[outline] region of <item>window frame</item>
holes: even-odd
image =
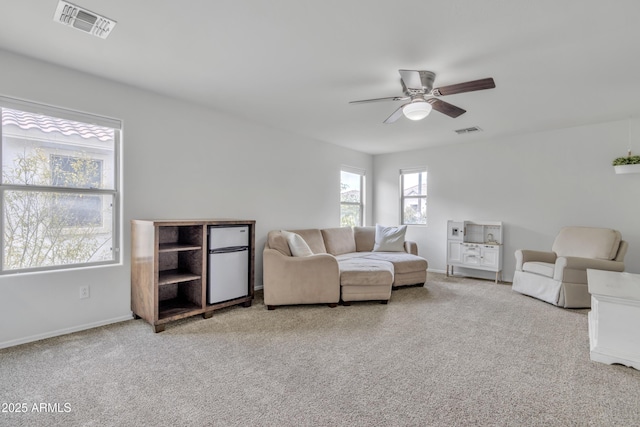
[[[424,223],[410,223],[406,222],[404,208],[406,200],[414,199],[418,200],[419,206],[424,199],[425,208],[426,210],[428,193],[423,195],[405,196],[405,188],[404,183],[406,175],[419,174],[425,173],[425,186],[428,186],[427,171],[427,167],[416,167],[414,168],[400,169],[399,175],[399,191],[400,199],[399,203],[400,213],[400,221],[401,225],[423,226],[427,226],[428,222],[428,217],[425,210],[425,216]]]
[[[365,183],[366,171],[362,169],[342,165],[340,171],[340,182],[341,186],[340,191],[340,210],[339,223],[341,227],[346,225],[342,225],[342,210],[343,206],[357,206],[359,210],[359,216],[360,222],[355,226],[364,226],[366,222],[364,217],[365,209]],[[342,174],[343,172],[359,176],[360,197],[359,198],[360,202],[343,202],[341,197],[342,193]]]
[[[113,182],[112,188],[89,188],[56,186],[52,181],[50,185],[29,185],[4,182],[2,158],[4,154],[3,139],[3,126],[0,124],[0,275],[6,275],[44,271],[64,270],[117,264],[121,263],[121,224],[122,220],[121,201],[121,160],[122,124],[121,120],[23,100],[0,95],[0,109],[5,108],[62,119],[110,128],[114,130],[113,151],[113,176],[109,175]],[[111,259],[98,261],[91,261],[33,267],[6,269],[5,262],[5,193],[11,191],[54,194],[65,193],[77,195],[97,196],[106,201],[111,200]]]

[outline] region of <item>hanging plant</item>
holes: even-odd
[[[640,155],[637,155],[631,156],[629,151],[629,155],[625,157],[619,157],[613,160],[612,165],[613,163],[613,166],[625,165],[640,164]]]
[[[636,155],[632,156],[629,149],[627,157],[619,157],[613,160],[612,164],[613,164],[616,175],[617,174],[640,173],[640,156]]]

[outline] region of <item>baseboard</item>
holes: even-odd
[[[131,314],[114,318],[91,323],[76,326],[69,328],[61,329],[31,336],[8,341],[2,342],[0,344],[0,349],[6,348],[41,340],[54,337],[68,334],[94,328],[133,319],[133,315]]]

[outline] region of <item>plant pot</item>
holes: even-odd
[[[629,164],[627,165],[620,165],[614,166],[615,174],[619,174],[640,173],[640,164]]]

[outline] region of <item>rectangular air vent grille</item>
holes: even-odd
[[[472,127],[454,130],[458,134],[464,134],[482,131],[482,129],[481,128],[477,126],[474,126]]]
[[[99,15],[75,5],[61,0],[58,4],[54,17],[54,21],[77,29],[103,39],[106,39],[116,25],[116,21],[110,19]]]

